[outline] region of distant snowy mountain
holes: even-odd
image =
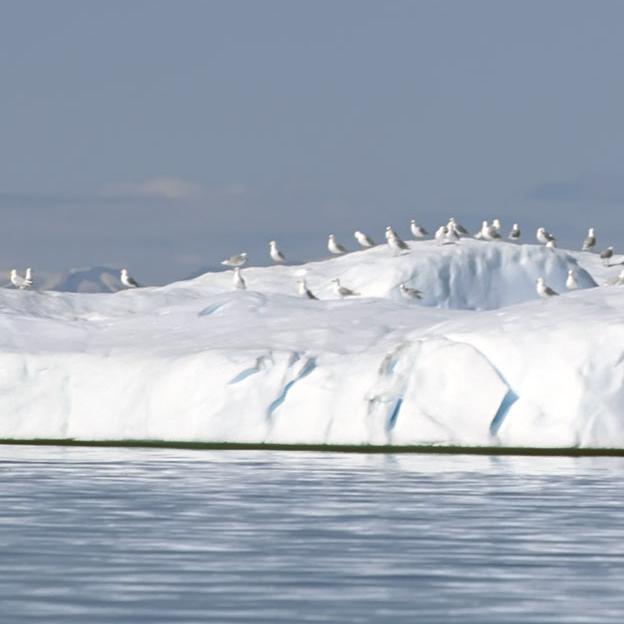
[[[93,267],[82,269],[73,269],[65,273],[56,274],[40,275],[35,274],[35,287],[39,290],[51,290],[63,292],[82,293],[95,293],[116,292],[122,288],[119,278],[119,269],[107,267]]]

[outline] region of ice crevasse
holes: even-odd
[[[410,251],[396,256],[386,245],[307,265],[244,268],[247,291],[234,290],[229,272],[209,273],[190,281],[111,294],[89,294],[4,290],[0,294],[0,439],[146,440],[314,444],[453,445],[548,447],[624,447],[624,287],[607,285],[622,267],[603,267],[595,254],[508,243],[462,240],[460,244],[440,246],[431,241],[410,243]],[[562,296],[539,300],[534,281],[540,276]],[[333,292],[331,280],[336,277],[360,295],[341,299]],[[398,289],[400,282],[423,291],[422,301],[406,301]],[[319,301],[298,298],[295,284],[303,276]],[[566,293],[565,278],[572,268],[581,288]]]

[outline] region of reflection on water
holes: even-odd
[[[249,451],[199,451],[0,446],[1,505],[0,528],[0,603],[3,623],[24,622],[346,622],[622,622],[624,612],[623,459],[337,454]]]

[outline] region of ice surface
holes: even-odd
[[[302,443],[512,445],[624,447],[624,287],[598,286],[618,275],[621,266],[604,267],[596,254],[498,242],[462,240],[460,244],[440,246],[430,241],[410,243],[411,251],[397,256],[386,245],[306,265],[243,269],[248,291],[233,290],[230,272],[210,273],[185,282],[112,294],[80,294],[2,289],[0,296],[0,438],[136,439]],[[539,275],[563,296],[538,300],[534,282]],[[330,285],[335,276],[362,296],[339,300]],[[402,281],[424,292],[423,301],[405,301],[397,288]],[[320,301],[303,300],[296,295],[296,280],[303,276]],[[569,268],[575,269],[582,290],[566,293],[565,280]]]

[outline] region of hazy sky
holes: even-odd
[[[2,214],[0,268],[31,265],[43,271],[95,265],[128,266],[139,281],[170,281],[246,249],[253,263],[267,262],[267,240],[277,239],[286,255],[294,259],[324,256],[329,231],[354,248],[353,230],[359,228],[380,239],[387,223],[404,233],[411,217],[432,228],[452,215],[475,230],[483,218],[501,217],[506,228],[515,219],[533,239],[534,228],[543,223],[565,243],[579,245],[589,224],[598,227],[599,245],[624,247],[624,1],[569,1],[232,0],[178,1],[137,0],[3,0],[0,4],[0,207]]]

